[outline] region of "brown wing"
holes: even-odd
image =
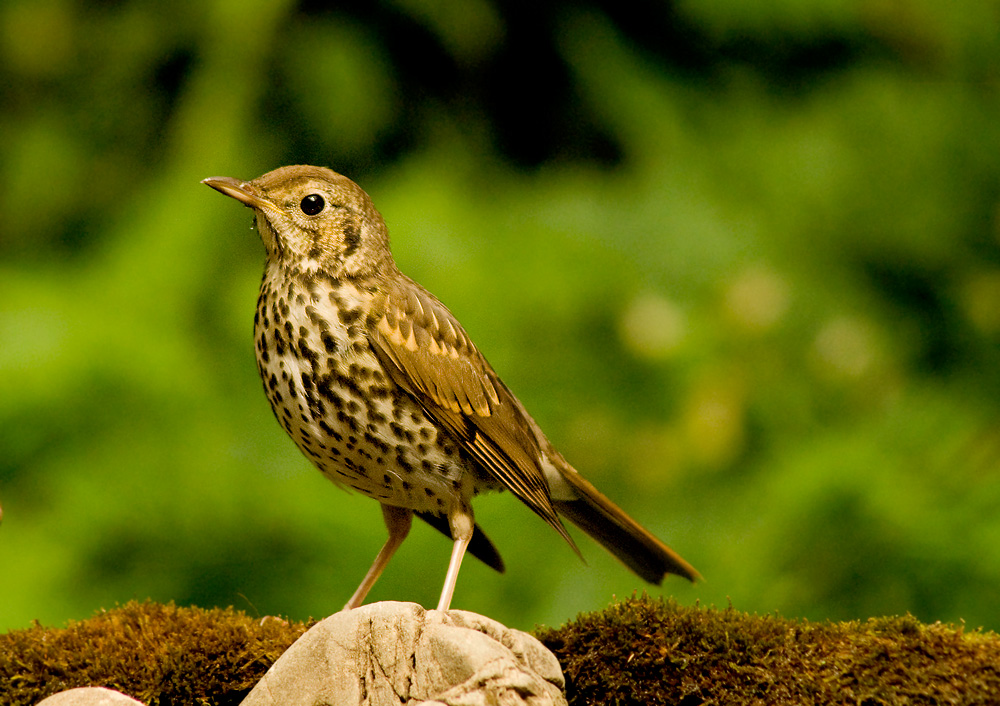
[[[413,281],[404,277],[405,287],[396,288],[373,309],[385,313],[371,325],[370,334],[373,347],[393,381],[417,399],[429,416],[452,434],[475,461],[561,534],[579,554],[578,550],[556,514],[539,462],[541,451],[526,413],[445,306]]]

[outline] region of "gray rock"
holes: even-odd
[[[242,706],[310,706],[356,704],[379,706],[422,703],[431,706],[527,705],[534,706],[564,705],[564,679],[556,658],[536,639],[483,616],[464,611],[427,611],[417,604],[384,601],[332,615],[311,628],[282,655],[243,702]]]
[[[39,702],[37,706],[144,706],[141,702],[117,691],[101,687],[81,687],[67,690],[48,697]]]

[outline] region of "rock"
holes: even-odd
[[[557,660],[537,639],[482,616],[464,611],[428,611],[413,603],[381,602],[334,614],[311,628],[279,658],[243,702],[241,706],[319,706],[323,704],[379,706],[419,703],[438,706],[476,706],[483,704],[546,706],[565,705],[563,676]]]
[[[37,706],[144,706],[141,702],[117,691],[101,687],[81,687],[64,691],[50,696],[39,702]]]

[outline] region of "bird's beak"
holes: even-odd
[[[248,207],[263,210],[279,210],[272,201],[265,196],[258,188],[249,182],[244,181],[229,177],[209,177],[200,182],[222,193],[239,201]]]

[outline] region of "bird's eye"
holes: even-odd
[[[325,205],[325,201],[321,195],[314,193],[308,195],[303,198],[299,206],[304,214],[311,216],[315,215],[322,211]]]

